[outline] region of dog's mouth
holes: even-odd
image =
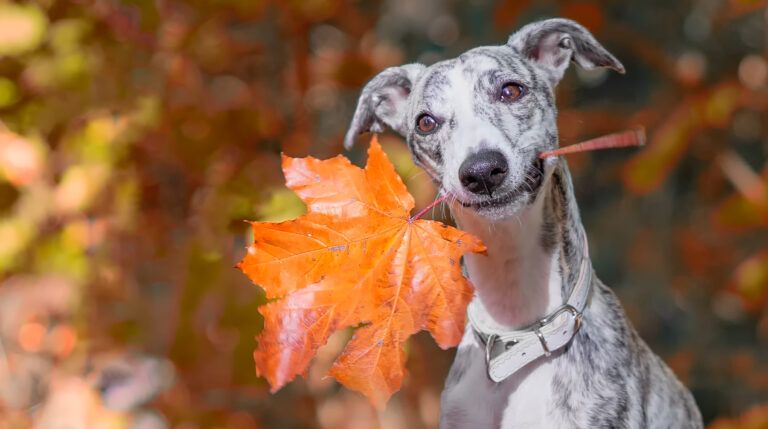
[[[505,206],[527,195],[535,197],[542,185],[544,177],[544,161],[538,158],[527,167],[524,180],[519,185],[512,189],[499,195],[492,195],[487,198],[477,201],[459,201],[463,207],[478,209],[485,209],[501,207]]]

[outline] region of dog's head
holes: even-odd
[[[567,19],[551,19],[527,25],[511,36],[506,45],[475,48],[455,58],[430,65],[412,64],[386,69],[368,83],[361,94],[355,114],[345,140],[345,146],[350,147],[360,132],[381,132],[386,127],[404,136],[416,162],[426,170],[442,189],[456,197],[457,202],[488,218],[497,219],[512,215],[533,202],[542,184],[545,168],[538,155],[557,146],[556,109],[554,102],[554,89],[572,60],[585,69],[605,67],[624,73],[623,65],[595,40],[584,27]]]

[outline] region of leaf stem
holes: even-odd
[[[564,155],[573,153],[590,151],[613,148],[640,146],[645,145],[645,129],[641,127],[635,129],[603,136],[576,144],[541,153],[538,158],[544,159],[550,157]]]
[[[430,210],[442,202],[447,198],[449,194],[448,193],[436,199],[430,204],[421,210],[409,219],[409,222],[413,222],[419,219]]]

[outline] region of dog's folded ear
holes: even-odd
[[[362,92],[353,118],[344,140],[344,145],[347,150],[352,147],[357,136],[364,132],[382,132],[385,126],[402,135],[406,132],[404,117],[408,98],[412,87],[417,77],[426,67],[421,64],[409,64],[403,66],[387,68],[367,83]]]
[[[527,58],[549,73],[550,82],[553,86],[561,79],[570,62],[573,61],[583,68],[590,69],[601,67],[609,68],[623,74],[625,70],[622,64],[599,43],[586,28],[575,22],[567,19],[550,19],[529,24],[510,36],[507,45],[514,49],[521,55]]]

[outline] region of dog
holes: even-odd
[[[692,396],[660,358],[651,351],[629,322],[615,294],[594,275],[567,164],[557,156],[540,161],[538,154],[559,147],[554,89],[572,61],[584,69],[608,68],[623,74],[624,66],[581,25],[568,19],[550,19],[530,24],[511,35],[505,45],[480,47],[432,65],[410,64],[386,69],[372,79],[362,90],[344,145],[349,149],[359,133],[390,130],[404,137],[416,163],[430,175],[442,193],[450,196],[448,205],[458,226],[482,239],[488,248],[487,255],[465,255],[464,268],[476,291],[468,310],[468,323],[441,395],[440,428],[703,428],[702,418]]]

